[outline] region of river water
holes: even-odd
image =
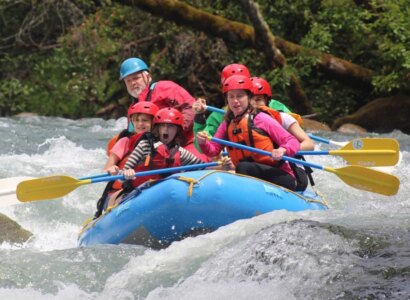
[[[409,169],[405,167],[410,163],[410,137],[397,131],[387,134],[366,134],[366,136],[397,138],[404,158],[392,173],[401,179],[399,194],[389,197],[354,189],[329,172],[315,170],[314,177],[317,189],[329,201],[329,210],[294,213],[279,211],[236,222],[211,233],[174,243],[166,249],[158,251],[139,246],[117,245],[90,247],[77,247],[77,239],[82,223],[94,213],[96,202],[106,184],[102,183],[81,186],[62,198],[46,201],[38,201],[0,207],[0,211],[33,233],[33,238],[22,244],[0,244],[0,299],[244,299],[410,299],[410,198]],[[101,173],[105,160],[105,145],[110,138],[124,127],[125,118],[117,120],[87,119],[77,120],[43,117],[0,118],[0,178],[23,176],[37,177],[61,174],[77,177]],[[337,168],[346,165],[341,158],[333,156],[317,156],[307,159],[312,162]],[[340,141],[349,141],[355,136],[316,131],[317,135]],[[318,149],[327,150],[327,145],[318,145]]]

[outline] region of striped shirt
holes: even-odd
[[[141,140],[131,154],[128,159],[123,169],[132,169],[136,166],[143,163],[147,156],[151,154],[151,146],[148,140]],[[200,164],[204,162],[198,158],[186,149],[179,147],[178,150],[180,153],[180,161],[182,166],[189,165]],[[156,149],[164,143],[161,142],[154,143],[154,148]]]

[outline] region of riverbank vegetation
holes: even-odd
[[[301,114],[315,114],[319,120],[330,123],[335,119],[353,112],[376,98],[410,93],[410,3],[404,0],[312,0],[298,1],[276,0],[256,1],[196,0],[178,1],[174,0],[154,1],[65,0],[55,1],[2,0],[0,4],[0,116],[8,116],[27,111],[45,115],[74,118],[89,117],[118,117],[125,114],[129,100],[119,76],[119,66],[125,58],[136,55],[146,61],[155,80],[168,79],[179,83],[195,96],[205,96],[212,105],[219,106],[223,104],[220,92],[220,71],[224,65],[234,62],[246,64],[253,74],[268,79],[274,89],[274,98],[279,99]]]

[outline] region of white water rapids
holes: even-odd
[[[77,246],[77,237],[83,222],[94,214],[96,202],[105,187],[104,183],[85,185],[59,199],[26,203],[0,208],[0,213],[5,214],[33,233],[33,237],[24,244],[0,244],[0,299],[253,299],[410,299],[410,186],[409,181],[410,137],[400,132],[393,132],[388,134],[367,134],[362,136],[396,138],[400,143],[403,159],[393,172],[401,181],[399,194],[389,197],[354,189],[329,172],[317,170],[313,173],[317,188],[329,202],[330,210],[295,213],[279,211],[236,222],[211,233],[177,242],[166,249],[158,251],[138,246],[124,245],[101,246],[86,248]],[[112,120],[92,119],[72,120],[60,118],[30,117],[26,118],[0,118],[0,178],[19,176],[37,177],[61,174],[78,177],[100,173],[106,161],[105,146],[109,139],[123,128],[126,119]],[[345,162],[337,156],[313,156],[306,159],[315,163],[336,168],[344,166]],[[333,132],[315,132],[316,135],[340,141],[351,141],[355,136],[337,134]],[[329,146],[318,144],[318,149],[327,150]]]

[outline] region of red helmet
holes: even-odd
[[[228,78],[234,75],[241,75],[245,76],[250,77],[250,73],[248,69],[245,65],[239,64],[231,64],[224,67],[221,73],[221,84],[223,84],[227,78]]]
[[[128,115],[128,119],[130,119],[132,115],[138,113],[142,113],[153,116],[153,118],[159,109],[158,106],[151,102],[146,101],[143,101],[133,104],[129,107],[127,117]]]
[[[177,125],[182,127],[183,125],[183,116],[181,112],[174,108],[167,107],[167,108],[160,109],[156,114],[154,118],[154,124],[172,124]]]
[[[270,99],[272,96],[272,92],[269,84],[265,79],[258,77],[251,77],[250,79],[252,83],[253,87],[253,94],[256,95],[265,95],[269,97]]]
[[[234,75],[230,77],[224,82],[222,89],[224,94],[231,90],[241,89],[250,91],[251,93],[253,89],[252,83],[249,77],[241,75]]]

